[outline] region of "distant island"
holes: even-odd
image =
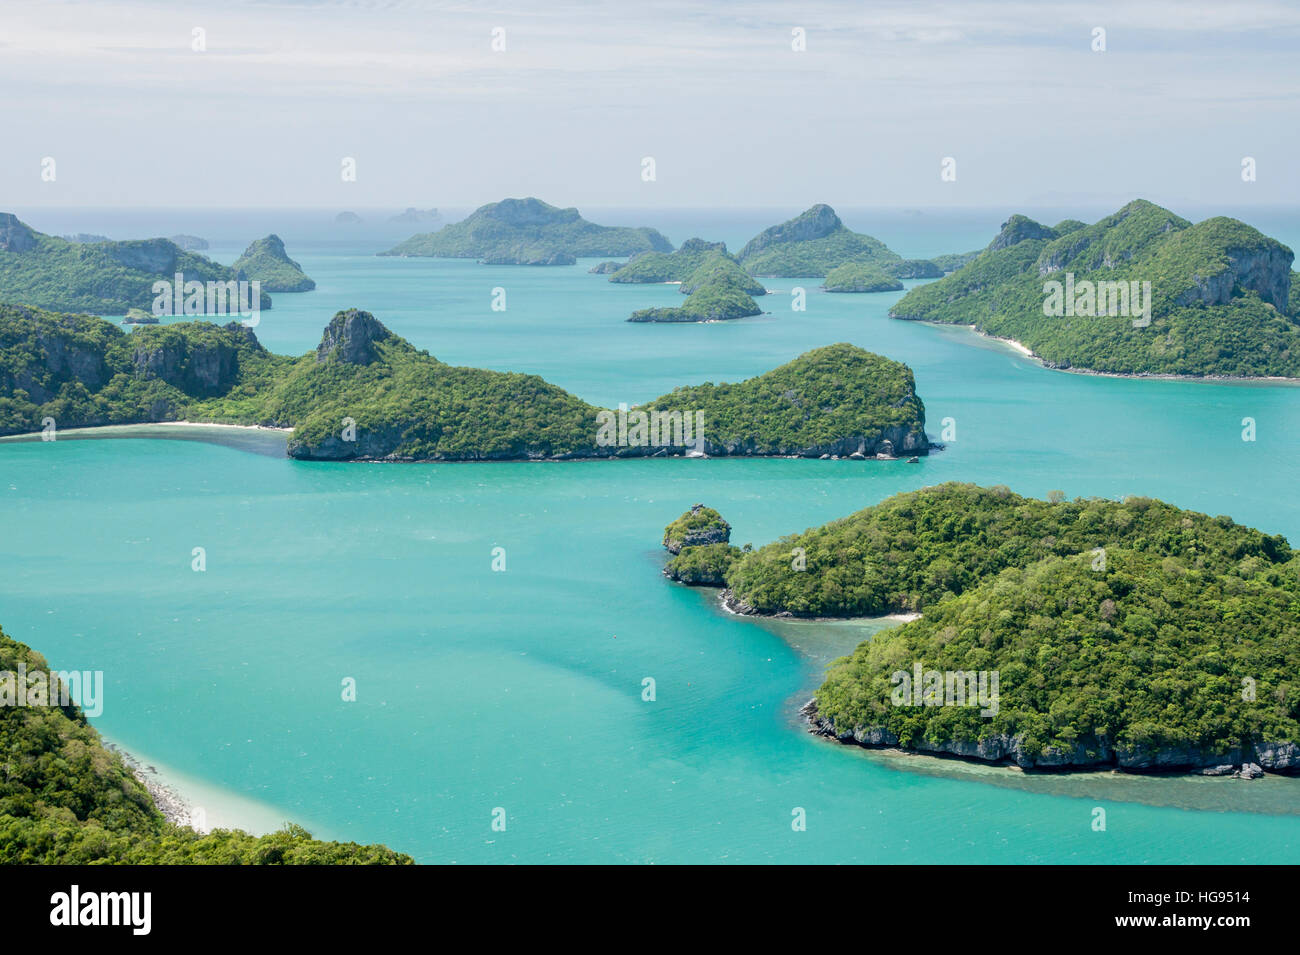
[[[727,252],[723,244],[709,244],[693,238],[673,253],[650,252],[633,257],[628,264],[611,275],[610,282],[679,282],[679,292],[688,296],[681,306],[651,308],[634,311],[628,322],[707,322],[729,320],[763,314],[753,297],[767,295],[766,288],[750,276]]]
[[[170,236],[170,240],[180,248],[187,251],[203,251],[209,249],[209,243],[206,239],[196,236],[184,234]]]
[[[0,302],[19,302],[46,309],[104,315],[124,315],[132,308],[151,310],[156,297],[154,282],[174,282],[176,274],[182,274],[186,282],[229,282],[238,280],[236,271],[195,253],[184,251],[171,241],[163,238],[82,244],[37,232],[12,214],[0,213]],[[271,308],[271,298],[263,289],[260,300],[262,310]]]
[[[409,224],[428,224],[441,221],[441,215],[437,207],[426,210],[421,210],[414,207],[408,207],[404,212],[390,217],[388,221]]]
[[[204,834],[166,819],[151,794],[116,752],[106,747],[70,693],[65,704],[61,682],[54,682],[57,699],[49,700],[51,665],[39,654],[0,631],[0,673],[26,673],[29,691],[44,686],[44,702],[0,706],[0,760],[7,768],[0,805],[0,827],[6,835],[0,842],[0,864],[84,865],[89,864],[199,864],[244,865],[327,864],[413,864],[411,857],[383,846],[319,841],[299,826],[287,825],[281,831],[258,837],[239,830],[219,830]]]
[[[140,327],[127,334],[108,321],[84,315],[57,314],[25,306],[0,306],[0,434],[33,433],[51,416],[60,428],[182,420],[293,428],[288,454],[307,460],[438,461],[563,459],[675,455],[868,456],[888,445],[923,454],[928,448],[923,407],[910,368],[845,343],[816,349],[760,376],[736,384],[686,386],[635,408],[600,409],[537,377],[446,365],[392,333],[370,313],[350,308],[333,316],[316,351],[296,359],[267,352],[248,325],[187,322]]]
[[[645,251],[672,251],[673,245],[655,229],[601,226],[583,219],[576,208],[561,209],[534,198],[508,199],[482,206],[464,220],[446,225],[437,231],[414,236],[380,255],[473,258],[491,264],[561,265],[574,263],[577,257],[618,257]]]
[[[871,293],[903,290],[904,286],[900,280],[873,266],[859,263],[850,263],[833,268],[827,275],[823,286],[827,292],[846,293]]]
[[[893,318],[972,326],[983,334],[1020,343],[1049,367],[1124,375],[1169,375],[1199,377],[1300,377],[1300,296],[1293,295],[1292,250],[1234,218],[1216,217],[1194,224],[1152,203],[1138,199],[1090,226],[1072,219],[1048,227],[1021,215],[1012,216],[984,251],[941,280],[912,289],[891,310]]]
[[[1042,768],[1192,769],[1211,775],[1300,772],[1300,717],[1293,705],[1300,652],[1294,609],[1300,599],[1300,557],[1282,537],[1146,498],[1041,501],[1022,497],[1002,487],[946,484],[892,497],[871,508],[748,552],[729,545],[730,528],[718,513],[698,506],[667,527],[664,544],[679,544],[664,573],[686,583],[725,585],[724,600],[735,612],[807,617],[921,616],[860,644],[854,654],[836,661],[805,711],[818,733],[846,742]],[[954,702],[954,672],[962,695]]]
[[[262,289],[271,292],[295,293],[313,290],[316,286],[315,282],[304,273],[298,263],[289,258],[282,240],[275,233],[251,243],[231,267],[238,273],[246,275],[248,279],[260,281]]]
[[[343,211],[338,214],[333,221],[338,224],[359,224],[364,221],[360,216],[350,211]]]

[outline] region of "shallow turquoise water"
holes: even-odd
[[[615,287],[579,267],[543,270],[390,259],[289,246],[321,289],[299,297],[279,295],[257,332],[276,351],[307,351],[336,307],[359,305],[445,361],[538,373],[594,402],[642,401],[682,383],[752,376],[817,345],[848,340],[912,366],[934,436],[952,416],[958,439],[921,463],[683,460],[474,465],[342,465],[299,463],[208,442],[133,439],[0,445],[0,624],[61,667],[105,670],[107,701],[97,725],[113,738],[182,772],[265,802],[326,837],[385,842],[424,861],[1293,862],[1300,847],[1300,781],[1035,777],[869,754],[811,738],[794,717],[826,661],[863,635],[851,625],[800,630],[721,614],[709,593],[670,585],[660,577],[662,526],[697,500],[719,508],[733,525],[733,541],[762,543],[911,489],[951,479],[1006,484],[1025,494],[1151,495],[1300,538],[1300,511],[1291,492],[1300,459],[1300,390],[1289,386],[1118,380],[1049,372],[969,333],[887,320],[896,297],[816,294],[814,281],[772,280],[772,288],[808,287],[808,312],[791,313],[787,296],[769,296],[762,319],[706,326],[631,326],[621,320],[635,307],[674,301],[675,288]],[[487,308],[492,286],[508,288],[507,313]],[[1093,806],[1107,808],[1107,832],[1091,831]],[[1258,421],[1258,441],[1240,440],[1242,417]],[[356,678],[358,702],[340,701],[343,678]],[[192,548],[206,548],[207,572],[191,571]],[[807,810],[807,832],[791,831],[793,808]],[[492,572],[492,548],[505,547],[507,571]],[[506,832],[490,830],[493,808],[507,810]],[[641,701],[643,677],[656,680],[657,701]]]

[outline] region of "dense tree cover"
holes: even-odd
[[[1050,366],[1129,374],[1171,374],[1201,376],[1300,376],[1300,326],[1293,320],[1291,250],[1237,220],[1216,217],[1194,225],[1153,204],[1139,200],[1092,225],[1068,221],[1051,228],[1014,216],[984,252],[955,272],[938,281],[912,289],[890,312],[896,318],[972,325],[990,335],[1020,341]],[[1150,326],[1133,327],[1138,302],[1130,300],[1130,315],[1044,315],[1047,282],[1065,282],[1069,272],[1076,290],[1084,283],[1150,283]],[[1087,311],[1100,311],[1100,303],[1087,306]]]
[[[449,224],[434,232],[414,236],[381,255],[429,256],[486,259],[498,264],[570,264],[575,257],[621,256],[650,251],[670,252],[673,245],[655,229],[599,226],[583,219],[576,208],[560,209],[534,198],[504,200],[483,206],[461,222]]]
[[[233,270],[261,283],[261,288],[270,292],[305,292],[315,288],[315,282],[304,273],[298,263],[289,258],[282,240],[275,233],[250,244],[239,258],[230,266]]]
[[[680,552],[671,557],[663,569],[666,577],[691,585],[725,586],[726,573],[743,552],[741,548],[725,543],[710,543],[683,547]]]
[[[1203,761],[1206,755],[1241,751],[1250,760],[1254,743],[1300,742],[1300,559],[1282,562],[1234,548],[1227,552],[1184,546],[1166,554],[1148,536],[1135,539],[1147,549],[1108,548],[1104,569],[1089,554],[1050,557],[983,577],[974,588],[927,607],[924,618],[879,634],[833,664],[816,695],[818,717],[832,722],[837,733],[879,727],[897,736],[901,746],[1019,736],[1021,755],[1034,761],[1046,748],[1108,762],[1110,749],[1145,755],[1166,753],[1172,763]],[[911,672],[918,661],[925,670],[998,672],[998,707],[992,718],[981,718],[979,706],[893,706],[894,672]],[[1165,528],[1177,540],[1200,532],[1179,521]],[[1222,528],[1222,544],[1239,529]]]
[[[874,266],[862,263],[847,263],[831,270],[825,278],[824,289],[829,292],[866,293],[903,290],[903,283],[891,275]]]
[[[649,410],[689,409],[703,411],[708,452],[818,455],[822,453],[847,454],[864,446],[871,453],[887,438],[896,448],[908,443],[917,450],[926,450],[924,406],[915,392],[914,376],[908,367],[844,342],[812,350],[762,376],[731,384],[706,384],[680,388],[643,406]]]
[[[898,262],[902,258],[877,239],[850,231],[829,206],[819,203],[792,219],[765,230],[749,242],[737,256],[740,262],[752,275],[790,277],[824,277],[832,269],[849,262],[859,262],[883,266],[887,263]]]
[[[943,276],[944,270],[931,260],[908,259],[884,263],[883,268],[888,274],[896,278],[905,279],[938,278]]]
[[[47,309],[123,316],[132,307],[151,310],[156,296],[151,287],[159,280],[172,282],[176,273],[182,273],[186,281],[236,281],[237,272],[194,252],[184,251],[169,239],[154,239],[82,244],[39,233],[7,214],[0,214],[0,303],[22,303]],[[263,288],[260,308],[269,310],[272,301]]]
[[[617,283],[644,284],[683,282],[708,258],[717,255],[731,258],[724,242],[711,243],[699,238],[690,238],[674,251],[655,251],[639,253],[612,271],[609,281]]]
[[[941,270],[941,274],[953,272],[961,268],[980,255],[985,250],[981,249],[965,253],[950,253],[937,256],[931,261]]]
[[[1019,496],[1002,487],[983,488],[968,484],[949,483],[895,496],[847,517],[758,548],[736,563],[726,579],[738,601],[764,613],[787,612],[803,616],[853,617],[926,610],[941,601],[964,592],[1008,568],[1022,568],[1044,559],[1118,548],[1176,558],[1194,567],[1224,568],[1248,559],[1272,566],[1289,562],[1294,555],[1285,538],[1235,524],[1227,517],[1210,517],[1147,498],[1131,497],[1122,502],[1091,498],[1053,503]],[[806,559],[806,570],[792,570],[791,553],[801,547]]]
[[[723,253],[713,253],[704,257],[697,267],[691,271],[683,281],[680,290],[682,294],[691,295],[709,286],[725,286],[752,297],[758,297],[768,294],[765,286],[750,275],[730,256]]]
[[[382,846],[316,841],[303,828],[291,825],[282,831],[258,838],[240,830],[217,830],[205,835],[165,822],[147,791],[116,754],[107,749],[76,705],[0,705],[0,760],[5,770],[0,780],[0,863],[69,864],[106,863],[141,864],[410,864],[411,858]],[[50,672],[44,657],[0,631],[0,672],[14,674],[24,664],[30,679],[34,671]]]
[[[193,322],[138,327],[128,334],[109,321],[90,316],[61,314],[20,306],[0,305],[0,435],[40,431],[43,418],[53,418],[58,428],[182,419],[196,401],[216,394],[233,401],[262,393],[274,375],[288,367],[290,360],[271,355],[258,344],[250,328]]]
[[[599,443],[600,409],[535,376],[449,366],[390,332],[369,313],[349,309],[333,317],[316,351],[298,359],[274,355],[262,348],[250,327],[194,322],[142,327],[128,333],[100,318],[52,313],[21,306],[0,306],[0,435],[40,431],[43,418],[52,417],[59,428],[181,419],[294,428],[288,451],[298,457],[338,459],[475,459],[631,455],[663,452],[663,448]],[[684,415],[704,414],[705,449],[710,453],[785,454],[806,450],[805,443],[924,439],[924,415],[909,368],[847,344],[812,351],[771,372],[737,384],[703,385],[665,395],[644,407]],[[665,453],[685,453],[683,445]]]
[[[648,308],[634,311],[627,321],[637,323],[651,322],[670,323],[692,323],[729,320],[762,314],[762,310],[750,295],[724,274],[717,274],[698,286],[693,286],[693,290],[681,306]]]

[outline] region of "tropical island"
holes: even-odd
[[[251,280],[260,281],[262,289],[271,292],[295,293],[313,290],[317,284],[304,273],[298,263],[289,258],[282,240],[274,233],[250,244],[230,268]]]
[[[971,326],[983,334],[1019,343],[1050,368],[1122,375],[1159,375],[1201,377],[1300,377],[1300,334],[1292,250],[1238,220],[1219,216],[1194,224],[1148,201],[1136,200],[1090,226],[1072,219],[1049,227],[1019,215],[1011,217],[983,252],[939,281],[912,289],[891,309],[891,318]]]
[[[559,265],[573,264],[578,257],[619,257],[646,251],[672,252],[672,243],[655,229],[601,226],[584,220],[576,208],[562,209],[532,197],[521,199],[507,199],[482,206],[464,220],[446,225],[437,231],[414,236],[380,255],[473,258],[489,264]]]
[[[872,455],[888,445],[919,454],[928,451],[923,407],[910,368],[846,343],[816,349],[758,377],[732,384],[705,384],[681,388],[629,411],[597,408],[536,376],[448,366],[390,331],[370,313],[350,308],[332,317],[316,350],[298,358],[270,354],[248,326],[197,321],[140,327],[127,334],[112,323],[92,316],[59,314],[23,306],[0,306],[0,436],[36,432],[48,416],[61,428],[183,420],[294,429],[286,449],[293,457],[312,460],[437,461],[569,459],[699,454],[777,456]]]
[[[0,786],[0,864],[80,865],[85,864],[163,864],[278,865],[297,864],[413,864],[411,857],[383,846],[319,841],[297,825],[259,838],[241,830],[215,830],[205,834],[167,820],[144,785],[125,764],[120,754],[107,748],[74,700],[48,699],[48,680],[31,679],[52,672],[44,657],[0,631],[0,674],[27,674],[29,694],[44,684],[43,702],[11,705],[18,687],[0,680],[11,704],[0,706],[0,761],[7,768]]]
[[[716,538],[693,545],[681,531],[687,514],[668,528],[681,545],[664,573],[685,583],[725,584],[724,601],[735,612],[807,617],[855,617],[921,613],[920,618],[876,635],[833,665],[806,712],[818,733],[846,742],[1044,768],[1196,769],[1210,775],[1252,774],[1251,763],[1273,772],[1300,773],[1300,711],[1296,710],[1300,664],[1300,557],[1282,537],[1147,498],[1066,500],[1057,492],[1046,501],[1022,497],[1003,487],[946,484],[896,496],[845,518],[743,552]],[[951,674],[997,674],[992,706],[953,705]]]
[[[682,259],[676,259],[682,253],[649,253],[635,258],[622,270],[611,275],[610,281],[618,280],[618,276],[628,269],[635,269],[642,258],[657,256],[662,260],[652,265],[649,274],[681,274],[679,292],[688,296],[681,306],[643,309],[636,311],[628,318],[628,322],[707,322],[729,320],[763,314],[753,297],[767,294],[766,287],[753,279],[724,249],[707,250],[697,255],[689,250]],[[676,273],[668,272],[670,268],[682,269]]]
[[[236,271],[195,253],[181,249],[174,241],[162,238],[82,244],[38,232],[8,213],[0,213],[0,302],[21,303],[52,310],[105,315],[124,315],[132,308],[151,309],[156,297],[153,287],[156,281],[174,282],[178,273],[187,281],[228,283],[239,279]],[[270,309],[271,299],[264,289],[260,297],[260,309]]]
[[[903,283],[897,278],[871,265],[860,263],[847,263],[831,270],[826,276],[823,288],[828,292],[839,293],[866,293],[900,291],[904,288]]]

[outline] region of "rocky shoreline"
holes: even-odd
[[[200,832],[206,831],[200,828],[201,822],[195,808],[174,789],[165,783],[155,767],[143,763],[130,753],[120,747],[105,741],[105,748],[117,754],[149,793],[156,807],[168,822],[180,826],[192,828]]]
[[[845,744],[993,764],[1014,765],[1023,770],[1116,771],[1143,773],[1190,772],[1198,775],[1250,779],[1258,778],[1267,772],[1283,775],[1300,775],[1300,745],[1294,742],[1258,743],[1224,753],[1209,753],[1191,748],[1165,751],[1131,750],[1113,746],[1103,739],[1064,750],[1048,747],[1035,756],[1022,752],[1022,737],[1004,734],[973,742],[950,740],[934,743],[923,740],[913,745],[900,745],[899,737],[884,727],[855,727],[849,731],[839,731],[832,721],[819,717],[815,697],[800,708],[799,713],[809,723],[811,733]]]

